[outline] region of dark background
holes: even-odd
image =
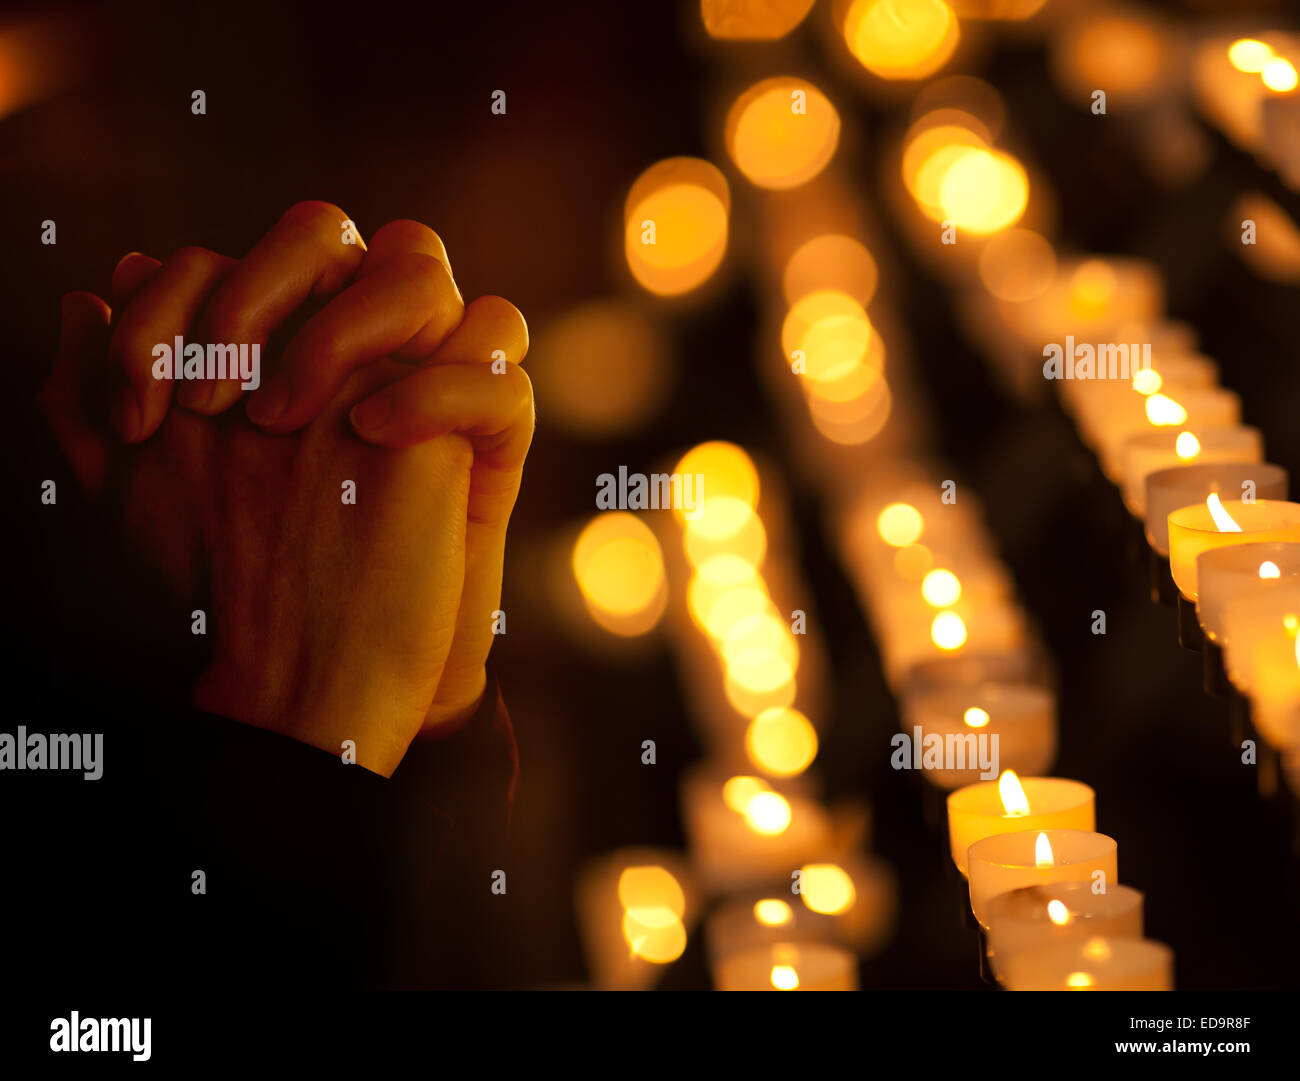
[[[4,362],[19,409],[5,435],[11,527],[21,541],[58,548],[33,519],[40,478],[64,475],[29,408],[56,341],[59,296],[82,287],[106,295],[114,262],[130,249],[161,257],[188,243],[242,255],[290,204],[310,197],[340,204],[367,234],[392,217],[419,218],[442,235],[466,298],[492,291],[512,299],[536,331],[578,301],[631,288],[609,254],[627,187],[646,165],[672,154],[710,154],[710,61],[682,32],[692,14],[673,4],[551,3],[337,7],[326,4],[90,5],[65,9],[69,37],[86,47],[65,90],[0,119],[0,212],[6,237]],[[1062,747],[1056,771],[1097,788],[1098,827],[1120,841],[1122,880],[1147,892],[1147,933],[1174,947],[1180,988],[1294,988],[1300,964],[1300,900],[1292,801],[1261,799],[1230,741],[1229,702],[1202,693],[1199,656],[1178,648],[1174,610],[1151,603],[1129,518],[1056,407],[1027,410],[999,394],[982,359],[957,332],[949,289],[912,264],[883,210],[885,234],[905,272],[889,285],[937,419],[938,450],[984,503],[1006,560],[1059,668]],[[509,887],[518,936],[489,982],[509,987],[565,984],[585,977],[571,895],[581,861],[622,844],[683,846],[676,796],[679,773],[698,753],[666,649],[612,661],[558,634],[509,562],[503,608],[515,615],[493,654],[521,746],[522,782],[515,817],[521,859]],[[1014,129],[1058,191],[1062,247],[1152,257],[1167,275],[1171,315],[1191,321],[1244,405],[1244,419],[1265,431],[1269,460],[1300,470],[1295,291],[1255,280],[1222,241],[1220,224],[1236,196],[1251,187],[1272,191],[1295,216],[1300,206],[1247,158],[1219,143],[1210,169],[1186,190],[1160,190],[1145,175],[1128,129],[1061,102],[1039,45],[997,46],[976,72],[1002,91]],[[822,758],[828,793],[869,795],[875,812],[874,847],[901,877],[901,923],[889,949],[864,967],[865,988],[980,988],[974,937],[961,920],[943,831],[926,828],[919,780],[886,768],[896,717],[865,625],[824,530],[816,492],[792,490],[802,567],[829,651],[833,694]],[[590,514],[593,478],[708,438],[729,438],[779,460],[785,452],[752,368],[759,318],[753,281],[735,275],[712,305],[670,320],[683,374],[650,434],[596,445],[569,439],[541,418],[511,536],[512,552],[543,544],[557,527]],[[58,700],[58,673],[95,661],[78,651],[75,613],[12,609],[11,630],[35,642]],[[867,104],[826,65],[822,88],[870,134],[897,123],[897,112]],[[664,986],[708,985],[698,935]],[[793,42],[815,64],[821,44],[805,26]],[[874,168],[861,171],[863,195],[881,207]],[[659,765],[640,766],[643,738],[658,740]],[[58,245],[41,246],[39,222],[57,221]],[[490,92],[507,90],[507,115],[490,115]],[[208,115],[190,114],[192,89],[206,90]],[[1108,612],[1107,636],[1090,634],[1092,610]]]

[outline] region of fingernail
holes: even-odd
[[[210,403],[213,393],[212,384],[207,381],[192,381],[190,382],[183,382],[177,391],[177,400],[180,405],[191,410],[201,411]]]
[[[140,427],[140,410],[133,390],[129,387],[123,387],[113,393],[112,416],[114,426],[123,440],[129,443],[135,441]]]
[[[274,376],[262,388],[252,394],[246,407],[249,418],[256,424],[265,425],[273,423],[285,412],[291,398],[291,389],[287,379],[281,376]]]
[[[353,425],[361,433],[377,434],[385,427],[392,413],[392,404],[388,395],[380,394],[367,399],[353,407],[349,414]]]

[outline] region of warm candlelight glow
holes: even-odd
[[[1000,798],[1006,815],[1018,817],[1030,814],[1030,807],[1027,797],[1016,773],[1008,769],[1001,774],[998,784]]]
[[[848,909],[854,902],[856,895],[852,880],[842,868],[834,864],[810,864],[803,868],[801,895],[806,906],[813,911],[823,914],[838,914]]]
[[[793,990],[798,988],[799,982],[797,971],[790,965],[774,965],[771,970],[771,982],[773,987],[779,990]]]
[[[629,636],[647,632],[658,621],[666,602],[662,553],[655,535],[644,522],[630,513],[620,511],[599,514],[583,529],[574,546],[571,562],[573,572],[588,610],[601,626],[617,634]]]
[[[681,920],[685,910],[685,896],[676,878],[662,866],[632,866],[622,870],[618,883],[618,898],[624,908],[623,933],[630,950],[630,956],[658,964],[666,964],[677,959],[686,947],[686,935]]]
[[[770,791],[761,791],[751,797],[745,807],[744,813],[747,825],[755,832],[767,836],[774,836],[782,833],[789,827],[792,815],[789,803],[778,793]]]
[[[1075,989],[1090,988],[1094,985],[1094,980],[1088,973],[1077,971],[1069,974],[1066,981],[1068,987]]]
[[[711,441],[696,445],[678,461],[674,471],[683,476],[691,475],[699,477],[699,488],[708,498],[730,496],[748,503],[752,507],[758,507],[760,487],[757,471],[749,455],[738,445],[723,441]],[[685,509],[673,507],[679,519],[684,519]]]
[[[1163,384],[1162,376],[1153,368],[1140,369],[1133,377],[1132,388],[1138,393],[1144,395],[1150,395],[1158,392]]]
[[[784,900],[768,898],[756,902],[754,906],[754,915],[756,920],[764,926],[773,927],[785,926],[793,920],[793,910]]]
[[[956,612],[945,611],[936,615],[931,625],[931,639],[938,648],[949,651],[959,649],[967,641],[967,632],[964,622]]]
[[[963,716],[964,723],[969,727],[974,728],[981,728],[987,726],[990,721],[990,717],[986,710],[978,707],[970,707],[965,712]]]
[[[778,776],[792,776],[802,772],[809,766],[817,754],[818,744],[817,734],[808,718],[798,711],[787,707],[773,707],[758,714],[751,722],[746,733],[746,749],[751,761],[764,772]]]
[[[1040,832],[1035,843],[1035,866],[1041,869],[1046,869],[1054,866],[1054,854],[1046,832]]]
[[[894,503],[885,507],[880,513],[877,519],[877,529],[880,536],[886,543],[892,546],[902,548],[912,544],[918,540],[922,532],[923,522],[921,515],[913,506],[905,503]]]
[[[726,145],[738,169],[754,184],[767,189],[787,189],[800,185],[818,174],[833,156],[839,140],[840,118],[833,105],[815,86],[801,79],[778,77],[761,81],[743,93],[734,104],[726,119]]]
[[[1070,921],[1070,914],[1066,905],[1061,901],[1056,898],[1048,902],[1047,911],[1050,920],[1057,926],[1064,926]]]
[[[956,575],[946,569],[936,569],[928,572],[922,582],[921,591],[926,602],[937,609],[954,605],[961,597],[961,584]]]
[[[639,283],[652,293],[668,296],[686,293],[703,283],[717,268],[726,252],[730,198],[726,180],[716,167],[700,159],[682,157],[664,160],[646,170],[633,185],[625,205],[624,251],[630,270]]]
[[[745,813],[751,799],[756,795],[767,790],[767,786],[760,778],[749,776],[734,776],[723,784],[723,800],[729,808],[739,814]]]
[[[952,9],[942,0],[854,0],[845,18],[843,33],[850,52],[872,73],[887,79],[919,79],[934,73],[949,59],[958,44],[959,36],[958,21]]]
[[[1189,431],[1184,431],[1178,435],[1175,444],[1175,452],[1181,460],[1192,460],[1201,453],[1201,444],[1194,434]]]
[[[945,218],[954,222],[960,230],[980,235],[998,232],[1016,223],[1027,208],[1029,191],[1027,174],[1016,159],[1000,151],[968,148],[957,155],[944,172],[939,188],[939,205]]]
[[[791,306],[782,327],[782,345],[786,356],[793,361],[803,359],[802,377],[821,389],[829,391],[857,376],[866,382],[862,389],[868,389],[880,376],[884,356],[879,339],[861,304],[853,297],[839,290],[825,289],[805,295]]]
[[[1148,420],[1153,426],[1176,426],[1185,423],[1187,419],[1186,409],[1176,401],[1162,393],[1154,393],[1147,397],[1145,407]]]
[[[1206,505],[1217,529],[1221,532],[1242,532],[1241,527],[1235,522],[1222,505],[1217,493],[1210,493],[1206,501]]]
[[[1265,63],[1260,73],[1261,79],[1266,87],[1276,92],[1288,92],[1294,90],[1300,81],[1295,68],[1287,59],[1275,56]]]
[[[1275,579],[1280,578],[1281,574],[1280,569],[1276,563],[1267,559],[1259,565],[1258,573],[1259,579]]]
[[[1273,49],[1265,43],[1254,39],[1245,38],[1237,40],[1230,45],[1228,51],[1229,60],[1238,71],[1254,74],[1262,71],[1266,63],[1274,56]]]

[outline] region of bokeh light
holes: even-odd
[[[636,280],[650,292],[663,296],[675,296],[695,289],[710,277],[722,261],[727,246],[730,197],[725,178],[712,164],[697,158],[681,157],[661,161],[645,171],[634,184],[626,200],[624,248],[628,265]]]
[[[725,128],[726,146],[733,161],[742,174],[753,183],[767,189],[788,189],[803,184],[821,172],[833,156],[839,140],[840,120],[837,111],[821,91],[806,81],[791,77],[776,77],[759,82],[741,94],[728,113]]]
[[[885,79],[919,79],[933,74],[947,62],[956,48],[960,37],[957,16],[944,0],[854,0],[846,14],[843,30],[845,40],[851,53],[867,70]]]
[[[666,605],[664,568],[661,548],[653,533],[646,524],[630,513],[618,511],[598,514],[584,528],[575,542],[571,563],[574,575],[588,610],[601,626],[617,634],[628,636],[645,633],[656,624]]]

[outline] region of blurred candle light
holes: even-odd
[[[762,0],[758,4],[752,0],[700,0],[702,24],[711,38],[726,40],[774,40],[787,36],[806,16],[816,0]]]
[[[973,913],[983,927],[990,927],[991,901],[1000,894],[1026,886],[1075,881],[1108,884],[1118,881],[1116,842],[1108,836],[1079,828],[1030,828],[1017,832],[999,831],[974,842],[967,852],[970,894]]]
[[[1036,232],[1023,228],[1013,228],[992,237],[980,252],[978,267],[982,283],[991,294],[1000,300],[1014,302],[1025,302],[1039,296],[1049,288],[1056,272],[1056,259],[1054,250],[1048,241]]]
[[[835,108],[820,90],[805,80],[783,76],[763,80],[742,93],[728,113],[725,125],[725,141],[732,160],[743,175],[758,187],[780,190],[796,187],[808,181],[822,171],[834,155],[839,140],[840,120]]]
[[[1246,426],[1214,427],[1198,427],[1194,430],[1146,432],[1123,441],[1121,453],[1121,469],[1123,497],[1130,511],[1138,518],[1144,517],[1146,506],[1146,480],[1152,473],[1182,465],[1205,464],[1225,462],[1251,463],[1263,461],[1263,437],[1257,428]]]
[[[748,757],[760,771],[774,776],[785,777],[797,775],[807,769],[817,754],[818,742],[816,731],[808,718],[798,711],[790,708],[776,708],[763,711],[751,721],[746,732],[745,744]]]
[[[1173,991],[1173,952],[1162,943],[1134,937],[1094,937],[1065,942],[1012,955],[1000,969],[1003,986],[1010,991],[1059,991],[1082,990],[1115,991]]]
[[[691,291],[708,279],[719,266],[726,251],[730,197],[725,178],[717,168],[699,158],[679,157],[661,161],[645,171],[632,186],[625,204],[624,250],[630,270],[638,282],[652,293],[663,296],[675,296]]]
[[[990,902],[987,953],[994,973],[1000,980],[1008,960],[1016,954],[1040,950],[1059,943],[1100,936],[1141,938],[1143,933],[1143,894],[1136,889],[1111,881],[1103,892],[1094,891],[1091,882],[1058,882],[1053,884],[1025,887],[998,895]]]
[[[630,513],[620,511],[599,514],[591,520],[578,537],[573,550],[572,569],[588,611],[601,627],[620,636],[633,636],[645,633],[656,625],[666,606],[667,596],[662,551],[654,534],[645,523]]]
[[[933,735],[952,743],[958,741],[968,748],[963,768],[925,768],[925,779],[944,790],[979,783],[981,769],[978,759],[978,746],[965,737],[981,733],[990,740],[997,736],[997,766],[1016,775],[1040,776],[1050,768],[1056,756],[1057,732],[1054,696],[1042,687],[1011,682],[982,681],[969,686],[944,686],[905,691],[902,697],[900,723],[902,732],[922,741]]]
[[[720,957],[713,966],[714,985],[718,991],[791,990],[853,991],[858,989],[857,959],[845,949],[820,943],[801,942],[751,946]]]
[[[787,304],[793,305],[809,294],[825,290],[833,290],[847,294],[861,306],[868,305],[875,293],[878,277],[877,262],[862,244],[852,237],[836,234],[824,234],[806,241],[790,256],[783,273],[783,293]]]
[[[850,52],[867,70],[884,79],[921,79],[933,74],[945,64],[956,49],[960,35],[958,21],[952,9],[942,0],[853,0],[845,15],[843,33]]]
[[[1005,770],[999,780],[968,785],[950,794],[947,799],[950,848],[955,865],[965,875],[969,873],[968,850],[977,842],[993,835],[1030,830],[1069,829],[1091,831],[1095,825],[1095,796],[1092,788],[1079,782],[1065,779],[1036,777],[1018,778],[1013,770]]]

